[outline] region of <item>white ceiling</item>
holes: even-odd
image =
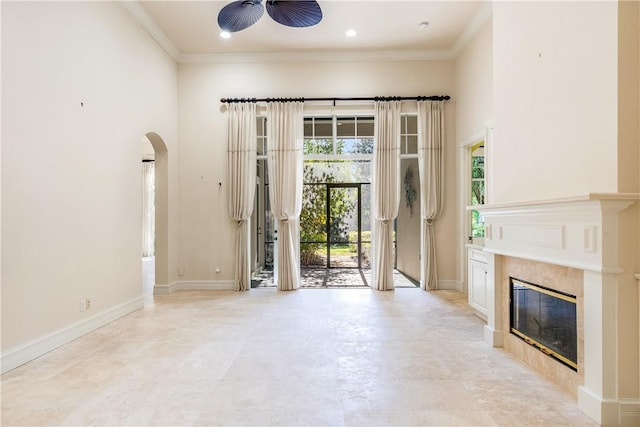
[[[323,12],[323,20],[315,26],[304,28],[292,28],[281,25],[272,20],[266,12],[258,22],[249,28],[232,34],[232,38],[224,39],[219,36],[220,30],[217,24],[218,11],[232,0],[203,0],[199,1],[150,1],[124,2],[125,6],[158,42],[179,62],[203,61],[207,59],[244,56],[309,55],[326,57],[339,56],[346,58],[362,55],[390,55],[395,58],[418,59],[453,58],[473,33],[487,20],[491,12],[488,2],[483,0],[467,1],[446,0],[442,1],[404,0],[318,0]],[[345,36],[346,29],[355,29],[358,34],[352,38]],[[419,24],[424,21],[430,22],[426,28],[420,28]]]

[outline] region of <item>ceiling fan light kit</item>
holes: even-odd
[[[317,1],[313,0],[266,0],[266,10],[270,17],[275,21],[283,25],[291,27],[307,27],[312,26],[320,22],[322,18],[322,11]],[[218,15],[218,25],[222,30],[230,32],[235,32],[243,30],[256,23],[263,15],[265,8],[262,3],[262,0],[238,0],[224,6],[220,11]]]

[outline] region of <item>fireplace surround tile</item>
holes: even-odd
[[[581,270],[513,257],[504,256],[502,260],[502,269],[500,281],[502,285],[502,297],[501,308],[503,315],[504,347],[516,357],[540,373],[546,378],[577,398],[578,387],[584,383],[584,361],[583,294],[582,290],[583,274]],[[509,314],[509,278],[512,277],[576,296],[576,303],[578,346],[578,371],[576,372],[510,333]]]

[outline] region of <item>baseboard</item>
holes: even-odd
[[[154,287],[154,295],[168,295],[181,290],[235,290],[233,281],[181,281],[177,282],[174,282],[170,284],[156,284]]]
[[[619,400],[620,416],[620,426],[625,427],[640,426],[640,399],[626,399],[622,398]]]
[[[463,283],[462,281],[452,280],[438,280],[437,284],[438,290],[455,290],[461,292],[463,291]]]
[[[578,406],[580,410],[602,426],[621,426],[621,401],[616,399],[603,399],[584,386],[580,386],[578,389]]]
[[[176,291],[183,290],[236,290],[233,281],[178,281],[170,284],[155,284],[154,289],[154,295],[168,295]],[[455,290],[462,293],[463,283],[464,282],[455,280],[438,280],[438,290]]]
[[[488,325],[484,325],[484,340],[493,347],[503,347],[503,343],[504,335],[503,331],[494,329]]]
[[[177,282],[176,290],[235,290],[233,281],[184,281],[182,282]]]
[[[640,426],[640,399],[624,399],[626,398],[604,400],[600,399],[584,387],[580,387],[578,399],[579,408],[597,422],[604,426],[610,426],[631,427]]]
[[[57,348],[112,322],[113,321],[139,309],[143,308],[144,304],[144,300],[142,296],[103,311],[93,316],[70,325],[14,349],[9,350],[1,355],[1,370],[2,374],[39,357]]]
[[[170,284],[155,284],[153,290],[153,294],[156,295],[168,295],[175,291],[175,286],[177,282],[174,282]]]

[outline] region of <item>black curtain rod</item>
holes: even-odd
[[[263,102],[294,102],[317,101],[333,101],[334,105],[338,101],[396,101],[409,100],[422,101],[426,100],[443,101],[452,99],[447,95],[442,96],[415,96],[411,97],[395,96],[360,97],[320,97],[306,98],[304,97],[292,98],[223,98],[219,101],[223,103],[240,103]]]

